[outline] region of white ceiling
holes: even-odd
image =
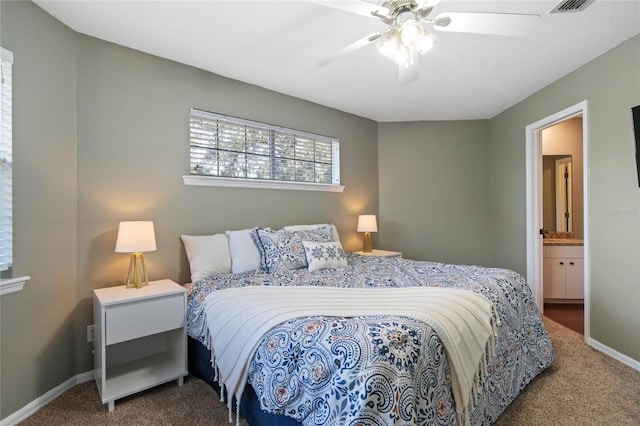
[[[527,37],[517,38],[433,31],[438,39],[435,47],[420,59],[420,78],[407,86],[399,86],[397,64],[379,54],[374,43],[316,70],[312,65],[353,41],[387,28],[380,20],[305,1],[101,1],[94,0],[56,1],[36,0],[35,3],[75,31],[252,84],[381,122],[398,121],[479,119],[490,118],[640,32],[640,0],[597,0],[581,13],[547,14],[559,1],[443,1],[436,6],[432,16],[445,12],[500,12],[538,14],[542,18],[538,29]]]

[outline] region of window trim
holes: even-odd
[[[243,188],[264,189],[302,190],[309,191],[339,192],[343,192],[346,186],[342,185],[315,183],[256,179],[234,178],[221,177],[201,175],[183,175],[182,177],[185,185],[198,186],[225,187]]]
[[[23,276],[21,277],[4,279],[0,279],[0,297],[13,293],[18,292],[22,290],[27,281],[32,278],[28,276]]]

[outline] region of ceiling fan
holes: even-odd
[[[383,55],[395,61],[399,67],[400,85],[406,85],[418,79],[419,70],[419,57],[429,51],[438,40],[427,28],[439,31],[457,32],[519,37],[526,36],[536,29],[541,16],[533,14],[492,13],[472,12],[445,12],[433,17],[431,15],[434,8],[441,0],[386,0],[381,4],[363,0],[364,1],[314,1],[318,4],[379,19],[388,26],[386,30],[368,35],[344,47],[315,64],[316,68],[324,66],[375,41],[377,49]]]

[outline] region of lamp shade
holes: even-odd
[[[147,252],[157,250],[154,229],[153,221],[124,221],[119,223],[115,252],[126,253]]]
[[[378,232],[376,217],[375,215],[359,215],[357,230],[357,232]]]

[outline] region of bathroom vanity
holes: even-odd
[[[543,240],[544,252],[544,272],[543,277],[544,285],[543,292],[545,301],[550,301],[581,302],[584,298],[584,245],[583,240],[571,238],[552,238]]]

